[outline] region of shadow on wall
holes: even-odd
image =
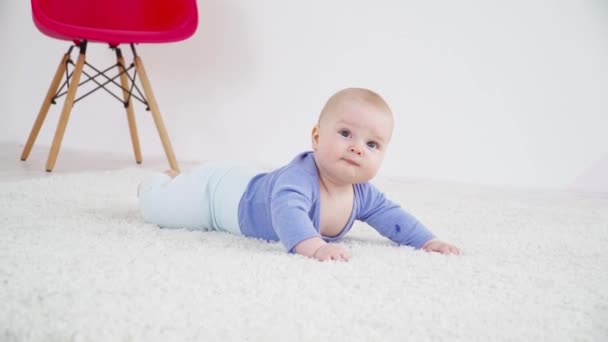
[[[608,193],[608,153],[604,157],[592,165],[578,176],[567,188],[567,190],[574,191],[602,193]]]

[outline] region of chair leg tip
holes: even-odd
[[[52,172],[52,169],[46,169],[46,172]]]

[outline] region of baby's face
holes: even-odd
[[[313,129],[312,138],[313,149],[315,153],[315,160],[321,176],[324,181],[329,181],[336,185],[352,184],[366,182],[373,178],[378,171],[382,162],[391,137],[393,125],[392,114],[382,110],[370,104],[360,103],[347,103],[339,106],[323,118],[321,122]]]

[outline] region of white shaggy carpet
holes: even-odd
[[[52,176],[39,179],[0,183],[0,341],[448,341],[608,341],[608,196],[496,189],[448,183],[414,182],[388,183],[387,192],[428,225],[437,235],[462,247],[466,253],[460,257],[431,254],[392,244],[361,223],[343,242],[354,256],[349,263],[321,263],[284,252],[282,245],[219,233],[161,229],[141,222],[135,195],[137,184],[145,172],[135,168],[115,171]]]

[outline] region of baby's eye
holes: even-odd
[[[339,131],[339,134],[342,136],[347,138],[351,136],[351,132],[350,131],[346,129],[343,129]]]
[[[367,146],[373,149],[378,149],[379,146],[378,143],[374,142],[375,141],[371,141],[367,143]]]

